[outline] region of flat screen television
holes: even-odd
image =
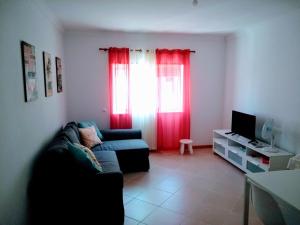
[[[255,141],[255,134],[256,120],[256,116],[240,112],[232,110],[232,116],[231,131],[232,133],[240,135],[249,139],[252,141]]]

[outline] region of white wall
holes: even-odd
[[[28,180],[33,159],[37,153],[42,147],[66,121],[65,104],[65,93],[59,94],[58,95],[55,84],[53,97],[44,98],[44,87],[42,51],[46,51],[50,53],[52,58],[53,74],[53,81],[56,85],[54,56],[63,57],[61,34],[44,5],[37,1],[27,0],[2,0],[0,4],[0,73],[1,80],[0,83],[0,225],[17,225],[26,223],[26,192]],[[24,97],[23,78],[22,69],[20,45],[21,39],[35,46],[39,96],[38,100],[25,104]]]
[[[277,125],[281,127],[282,133],[278,141],[278,145],[287,150],[300,153],[300,60],[300,9],[288,15],[249,27],[227,38],[226,55],[226,71],[224,111],[223,123],[224,127],[230,127],[231,114],[231,110],[234,109],[250,113],[257,115],[258,123],[258,136],[262,125],[266,118],[274,118]]]
[[[211,35],[189,35],[133,33],[94,31],[69,31],[64,34],[64,45],[66,62],[67,84],[67,104],[68,120],[94,119],[100,124],[101,128],[107,128],[109,124],[108,112],[101,112],[104,108],[108,109],[108,90],[107,53],[99,52],[99,47],[122,47],[150,49],[161,48],[189,48],[196,51],[196,54],[191,54],[191,135],[196,145],[203,145],[212,143],[212,130],[222,126],[225,59],[224,61],[225,47],[225,41],[223,36]]]

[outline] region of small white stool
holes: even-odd
[[[181,139],[180,142],[181,143],[180,148],[180,154],[183,154],[184,152],[184,148],[186,143],[188,145],[189,153],[192,154],[193,154],[192,142],[194,142],[190,139]]]

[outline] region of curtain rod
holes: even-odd
[[[141,49],[130,49],[130,51],[136,51],[141,52],[144,50]],[[105,52],[109,50],[109,48],[99,48],[100,51],[105,51]],[[196,51],[194,50],[190,50],[191,53],[196,53]],[[147,49],[147,50],[144,51],[148,52],[151,51]]]

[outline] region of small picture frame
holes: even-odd
[[[37,78],[36,70],[36,66],[35,47],[34,46],[24,41],[21,41],[21,46],[22,66],[23,74],[24,84],[25,102],[29,102],[34,101],[39,98],[38,97]]]
[[[52,66],[51,55],[48,53],[44,51],[43,54],[44,73],[45,93],[45,96],[48,97],[53,95],[53,89],[52,72]]]
[[[60,58],[58,57],[55,58],[56,62],[56,71],[57,87],[57,91],[58,93],[63,92],[62,79],[62,63]]]

